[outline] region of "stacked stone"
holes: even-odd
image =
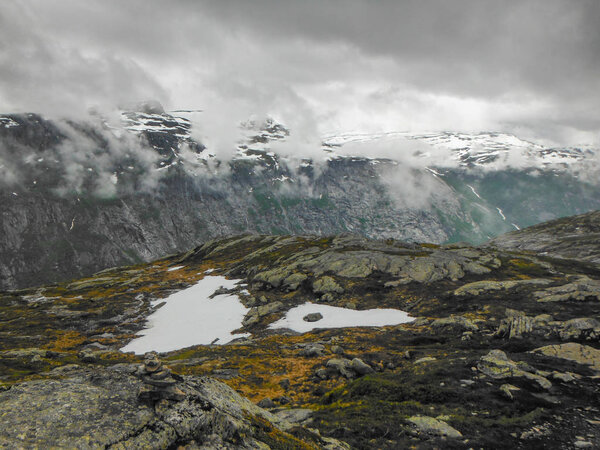
[[[145,360],[138,370],[138,375],[144,383],[139,393],[139,397],[146,400],[157,401],[163,399],[179,401],[183,400],[187,395],[175,385],[182,379],[179,376],[172,374],[170,370],[162,366],[162,363],[155,352],[150,352],[145,355]]]

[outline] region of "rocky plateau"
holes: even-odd
[[[0,293],[0,445],[7,447],[156,448],[544,448],[598,448],[600,444],[600,268],[592,255],[598,254],[599,242],[588,238],[598,225],[596,213],[526,229],[483,245],[409,243],[392,239],[374,240],[357,235],[313,236],[244,235],[209,241],[193,249],[147,263],[108,269],[83,279]],[[120,351],[148,326],[148,317],[163,308],[170,296],[214,275],[241,281],[233,288],[216,289],[211,302],[228,295],[237,295],[246,312],[230,343],[195,345],[167,352],[142,355]],[[394,326],[318,327],[325,315],[305,314],[300,320],[315,327],[306,333],[271,326],[293,309],[308,302],[359,313],[381,307],[406,311],[413,320]],[[519,244],[535,241],[541,230],[557,228],[565,234],[548,231],[542,252]],[[581,259],[564,249],[567,240],[570,248],[586,249]]]

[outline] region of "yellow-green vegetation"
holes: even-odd
[[[165,365],[179,375],[209,375],[220,379],[255,403],[269,397],[279,407],[307,408],[314,411],[311,425],[323,435],[339,438],[358,448],[406,448],[426,441],[432,447],[476,447],[493,448],[519,445],[521,435],[545,423],[556,424],[547,435],[533,433],[526,443],[537,447],[556,442],[568,443],[572,433],[587,433],[582,419],[573,420],[575,408],[593,408],[600,400],[591,369],[528,351],[563,339],[557,329],[545,328],[515,339],[496,333],[511,309],[532,318],[541,315],[540,324],[583,317],[599,318],[600,301],[592,300],[539,303],[534,292],[563,285],[583,274],[593,280],[600,280],[600,269],[589,264],[457,245],[445,246],[403,244],[395,241],[375,242],[349,236],[322,238],[299,237],[243,236],[214,241],[188,252],[150,263],[105,271],[87,279],[27,290],[0,294],[0,383],[6,385],[40,376],[65,364],[92,366],[140,361],[138,356],[117,352],[144,327],[146,317],[152,312],[151,301],[165,297],[200,280],[209,268],[217,274],[246,280],[249,293],[240,293],[240,300],[252,311],[279,302],[281,306],[242,326],[241,331],[250,333],[252,338],[226,345],[200,345],[160,355]],[[398,326],[314,330],[305,334],[267,330],[268,324],[282,317],[289,308],[307,302],[361,309],[384,307],[403,309],[419,320]],[[480,359],[492,349],[502,349],[524,372],[548,377],[552,387],[545,391],[526,377],[497,378],[491,369],[486,376],[479,367]],[[258,417],[252,417],[253,426],[272,448],[309,448],[322,446],[316,436],[304,435],[303,427],[285,434]],[[415,430],[408,419],[414,416],[434,417],[461,432],[465,440],[452,441]],[[346,365],[358,360],[368,368],[366,374],[339,371],[339,359]],[[578,375],[571,384],[551,378],[553,371]],[[501,386],[508,383],[518,388],[512,399],[503,394]],[[478,287],[456,295],[456,290],[466,285]],[[587,345],[599,345],[587,335]],[[593,420],[594,409],[584,416]]]
[[[254,430],[254,434],[258,440],[267,444],[272,450],[316,450],[320,448],[318,436],[307,432],[301,433],[303,439],[302,440],[289,433],[280,430],[276,428],[269,422],[265,419],[256,415],[246,416]],[[313,441],[314,445],[307,443],[306,441],[310,442]],[[296,432],[300,435],[301,428]]]

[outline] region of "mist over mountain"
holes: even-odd
[[[600,2],[596,0],[314,0],[292,1],[268,0],[1,0],[0,15],[0,448],[315,449],[329,450],[423,448],[459,449],[600,448]]]
[[[311,234],[358,233],[367,237],[438,243],[463,241],[481,243],[501,233],[559,217],[600,208],[600,189],[596,175],[597,150],[590,148],[551,148],[502,133],[439,133],[417,134],[405,132],[328,134],[317,144],[298,146],[297,131],[269,117],[252,117],[234,126],[233,147],[224,153],[210,147],[211,136],[198,141],[204,112],[196,110],[166,112],[158,102],[146,102],[119,112],[115,118],[95,112],[81,120],[48,120],[38,114],[0,115],[0,158],[3,236],[0,243],[4,257],[0,265],[3,287],[20,287],[89,274],[111,266],[144,261],[188,248],[190,244],[239,233]]]

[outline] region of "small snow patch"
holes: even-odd
[[[310,331],[316,328],[332,328],[355,327],[380,326],[395,325],[410,322],[414,319],[405,312],[397,309],[382,309],[356,310],[339,307],[309,303],[305,303],[289,310],[283,318],[269,325],[269,329],[286,328],[302,333]],[[312,313],[320,313],[323,317],[316,323],[312,323],[304,321],[304,317]]]
[[[172,267],[166,270],[169,272],[174,271],[184,268],[186,266],[174,266],[176,267]]]

